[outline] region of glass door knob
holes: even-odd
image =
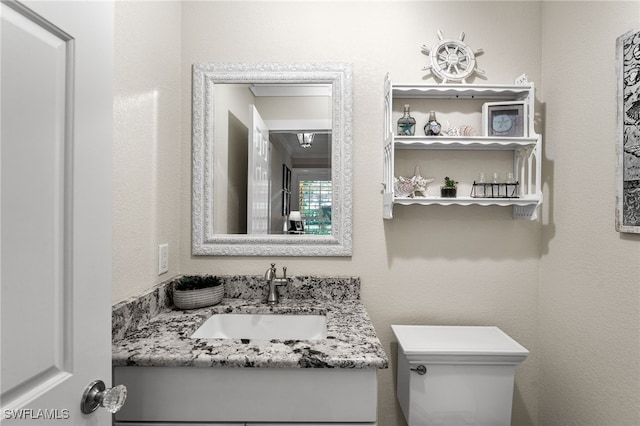
[[[102,380],[96,380],[88,385],[83,394],[81,405],[82,413],[89,414],[96,410],[99,406],[105,408],[111,413],[115,413],[121,409],[127,397],[127,388],[123,385],[119,385],[109,389],[108,390]]]

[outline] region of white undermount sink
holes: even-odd
[[[273,339],[284,340],[290,339],[299,340],[318,340],[325,339],[327,335],[327,321],[325,315],[263,314],[232,314],[215,314],[208,319],[192,334],[190,338],[216,338],[269,340]]]

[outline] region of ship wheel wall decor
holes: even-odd
[[[439,41],[435,43],[432,47],[422,46],[422,51],[430,57],[431,64],[423,69],[430,71],[433,75],[442,80],[442,83],[453,82],[459,82],[466,83],[466,79],[475,73],[484,75],[484,71],[477,68],[476,57],[485,52],[481,49],[473,50],[464,42],[465,35],[463,31],[458,39],[445,39],[440,29],[437,33]]]

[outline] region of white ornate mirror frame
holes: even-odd
[[[192,254],[197,255],[249,256],[352,256],[352,132],[353,86],[351,64],[341,63],[198,63],[193,65],[192,102]],[[329,83],[332,87],[332,126],[331,169],[333,186],[332,213],[332,234],[324,236],[302,235],[265,235],[215,234],[213,230],[214,180],[214,138],[213,119],[214,103],[213,96],[215,85],[222,83]]]

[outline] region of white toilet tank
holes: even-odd
[[[398,340],[397,396],[406,420],[409,426],[464,426],[468,425],[497,426],[509,426],[511,422],[515,367],[529,355],[527,350],[497,327],[473,326],[439,326],[391,325]]]

